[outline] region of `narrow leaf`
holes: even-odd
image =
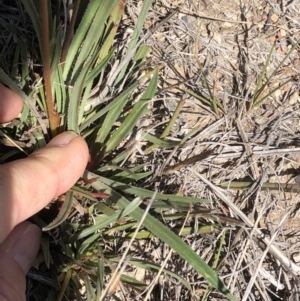
[[[129,185],[102,177],[95,175],[95,178],[107,185],[108,185],[113,188],[121,191],[139,196],[143,198],[151,198],[153,194],[153,191],[142,188],[140,188]],[[164,200],[170,202],[200,203],[204,203],[209,202],[205,199],[202,199],[190,197],[174,195],[156,193],[156,199],[160,200]]]
[[[45,231],[48,231],[52,229],[57,227],[67,219],[69,215],[72,208],[73,200],[73,191],[68,191],[66,194],[66,196],[62,206],[59,212],[57,217],[48,225],[41,230]]]
[[[144,22],[145,22],[148,11],[152,2],[152,0],[145,0],[143,4],[143,6],[139,14],[139,17],[136,24],[134,28],[134,32],[133,32],[131,41],[130,42],[127,50],[127,54],[131,52],[135,47],[136,46],[141,32],[143,27]],[[116,79],[116,84],[120,82],[123,78],[126,72],[126,71],[128,64],[128,62],[122,69],[118,76],[117,81]]]
[[[146,228],[152,232],[155,236],[159,238],[166,243],[185,260],[198,272],[214,287],[222,293],[231,300],[236,300],[236,299],[218,277],[215,272],[207,265],[203,259],[198,256],[196,252],[191,249],[182,239],[155,218],[148,214],[143,223]],[[126,208],[130,202],[115,191],[111,188],[103,183],[100,180],[92,183],[93,187],[102,191],[103,189],[107,194],[111,195],[112,200],[118,200],[117,205],[121,208]],[[142,209],[137,208],[130,214],[134,219],[138,221],[142,219],[144,213]],[[90,178],[97,178],[97,175],[93,174],[89,172],[85,172],[84,178],[87,180]]]
[[[89,72],[90,68],[95,61],[97,57],[96,54],[98,53],[94,53],[94,56],[89,60],[81,71],[80,75],[78,77],[70,94],[68,109],[67,126],[68,130],[71,130],[76,132],[79,133],[79,111],[82,93],[88,72]]]
[[[163,140],[156,137],[148,133],[143,133],[142,131],[142,137],[143,137],[150,142],[159,146],[159,147],[166,148],[171,148],[177,146],[181,144],[181,141],[176,142],[174,141]]]
[[[125,119],[121,126],[119,128],[109,140],[105,146],[105,152],[109,152],[117,146],[130,132],[144,113],[147,107],[148,102],[152,99],[155,93],[158,79],[158,72],[155,72],[151,81],[149,85],[139,101],[137,103],[132,110]]]
[[[121,218],[126,216],[128,215],[137,208],[140,204],[141,200],[140,198],[137,198],[131,202],[128,202],[126,207],[112,215],[107,217],[105,220],[90,227],[81,231],[81,232],[75,235],[69,239],[70,242],[73,241],[83,238],[95,232],[105,228],[108,224],[114,223]]]

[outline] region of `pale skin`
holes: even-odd
[[[25,220],[42,209],[54,198],[66,192],[78,179],[82,175],[88,161],[89,153],[85,140],[72,132],[65,132],[52,139],[46,147],[35,152],[25,159],[18,160],[0,166],[0,301],[26,301],[25,290],[26,283],[25,276],[32,265],[39,249],[41,229]],[[0,123],[7,122],[18,116],[23,107],[23,99],[0,83]]]

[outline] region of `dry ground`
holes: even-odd
[[[186,226],[190,226],[193,234],[182,237],[210,266],[216,265],[220,277],[238,300],[300,300],[300,225],[299,186],[300,143],[299,47],[290,50],[300,37],[300,0],[153,0],[147,20],[145,32],[159,26],[145,42],[152,47],[147,62],[149,68],[160,65],[159,91],[150,108],[153,113],[141,124],[157,134],[161,133],[180,101],[184,99],[184,105],[168,139],[181,140],[193,129],[197,130],[180,148],[157,151],[150,155],[133,154],[130,161],[147,162],[155,174],[142,185],[168,193],[179,193],[208,199],[206,216],[202,212],[189,216]],[[150,300],[202,300],[208,283],[174,253],[165,266],[187,280],[192,288],[189,292],[178,280],[162,274]],[[156,239],[135,242],[131,250],[136,256],[161,264],[171,250]],[[255,91],[273,45],[276,42],[264,80],[276,70],[260,97],[266,96],[275,89],[258,107],[251,108]],[[124,25],[126,34],[130,34],[145,0],[128,0]],[[210,88],[220,105],[218,110],[190,95],[194,93],[209,99],[209,90],[199,70],[199,65],[203,70]],[[249,181],[254,184],[246,190],[232,190],[229,183],[223,190],[218,187],[222,182]],[[122,286],[119,291],[120,300],[143,300],[143,296]],[[150,284],[154,274],[147,274],[140,270],[130,270],[130,274]],[[224,300],[221,294],[214,290],[209,293],[207,300]],[[217,225],[205,234],[197,234],[202,225]],[[182,220],[165,221],[171,227],[181,227]],[[277,189],[263,189],[264,183],[277,183]],[[127,245],[114,246],[122,252]],[[295,186],[285,187],[287,183]],[[282,67],[275,69],[282,62]]]
[[[151,161],[155,176],[145,184],[158,187],[163,192],[183,191],[188,195],[207,198],[210,202],[205,206],[213,212],[210,219],[199,215],[189,218],[188,223],[195,230],[203,224],[222,222],[221,231],[185,237],[186,241],[212,266],[223,232],[226,244],[222,247],[220,259],[217,263],[220,278],[224,281],[238,300],[300,300],[300,234],[299,187],[295,186],[293,191],[284,189],[284,184],[294,184],[298,182],[300,129],[299,68],[299,48],[297,47],[285,58],[294,43],[299,39],[300,25],[300,1],[223,0],[153,0],[146,26],[150,29],[157,25],[161,25],[146,42],[152,47],[148,66],[161,65],[158,97],[152,103],[153,114],[148,125],[155,125],[156,133],[163,129],[163,125],[156,125],[172,116],[180,100],[184,99],[185,103],[169,139],[180,140],[191,130],[197,126],[197,133],[181,147],[174,150],[156,152],[154,158],[135,154],[134,160]],[[157,296],[153,296],[153,300],[201,300],[207,285],[194,271],[174,254],[166,266],[188,280],[192,286],[191,292],[185,290],[183,286],[166,276],[161,276],[157,289]],[[267,76],[276,71],[262,93],[262,97],[282,84],[288,82],[270,95],[257,107],[249,109],[257,85],[275,40],[276,44],[267,69]],[[200,63],[211,88],[222,109],[216,111],[187,93],[188,89],[208,97],[208,90],[198,68]],[[170,250],[157,242],[145,242],[145,255],[158,263],[162,262]],[[234,191],[229,188],[221,190],[216,186],[223,182],[246,181],[254,182],[250,189]],[[143,1],[128,1],[127,16],[128,23],[135,22]],[[262,185],[267,182],[278,183],[278,188],[263,190]],[[208,300],[223,300],[221,295],[214,291],[209,295]],[[219,214],[219,219],[213,218],[214,213]],[[281,68],[274,70],[284,60]],[[169,225],[176,226],[176,220]],[[140,299],[135,295],[134,300]]]

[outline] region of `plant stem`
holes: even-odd
[[[47,111],[49,120],[49,124],[52,137],[56,136],[60,123],[59,117],[54,107],[52,91],[51,75],[50,58],[49,32],[48,9],[48,1],[40,0],[40,14],[41,18],[42,36],[42,49],[43,67],[43,72],[45,85],[46,97]]]
[[[300,190],[300,184],[296,184],[276,183],[272,183],[266,182],[262,184],[261,189],[262,190],[282,190],[288,192],[299,192]],[[220,187],[225,188],[233,189],[236,190],[240,190],[250,188],[254,183],[255,182],[247,181],[233,181],[229,182],[225,182],[220,184]]]

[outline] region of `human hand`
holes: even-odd
[[[17,160],[0,166],[0,301],[20,301],[26,300],[25,294],[26,282],[25,276],[32,265],[39,248],[41,232],[39,228],[25,220],[42,209],[55,197],[59,196],[70,188],[82,174],[88,161],[88,148],[84,140],[73,132],[65,132],[52,139],[46,147],[35,152],[25,159]],[[0,123],[8,122],[19,114],[23,107],[23,100],[12,91],[0,84]]]

